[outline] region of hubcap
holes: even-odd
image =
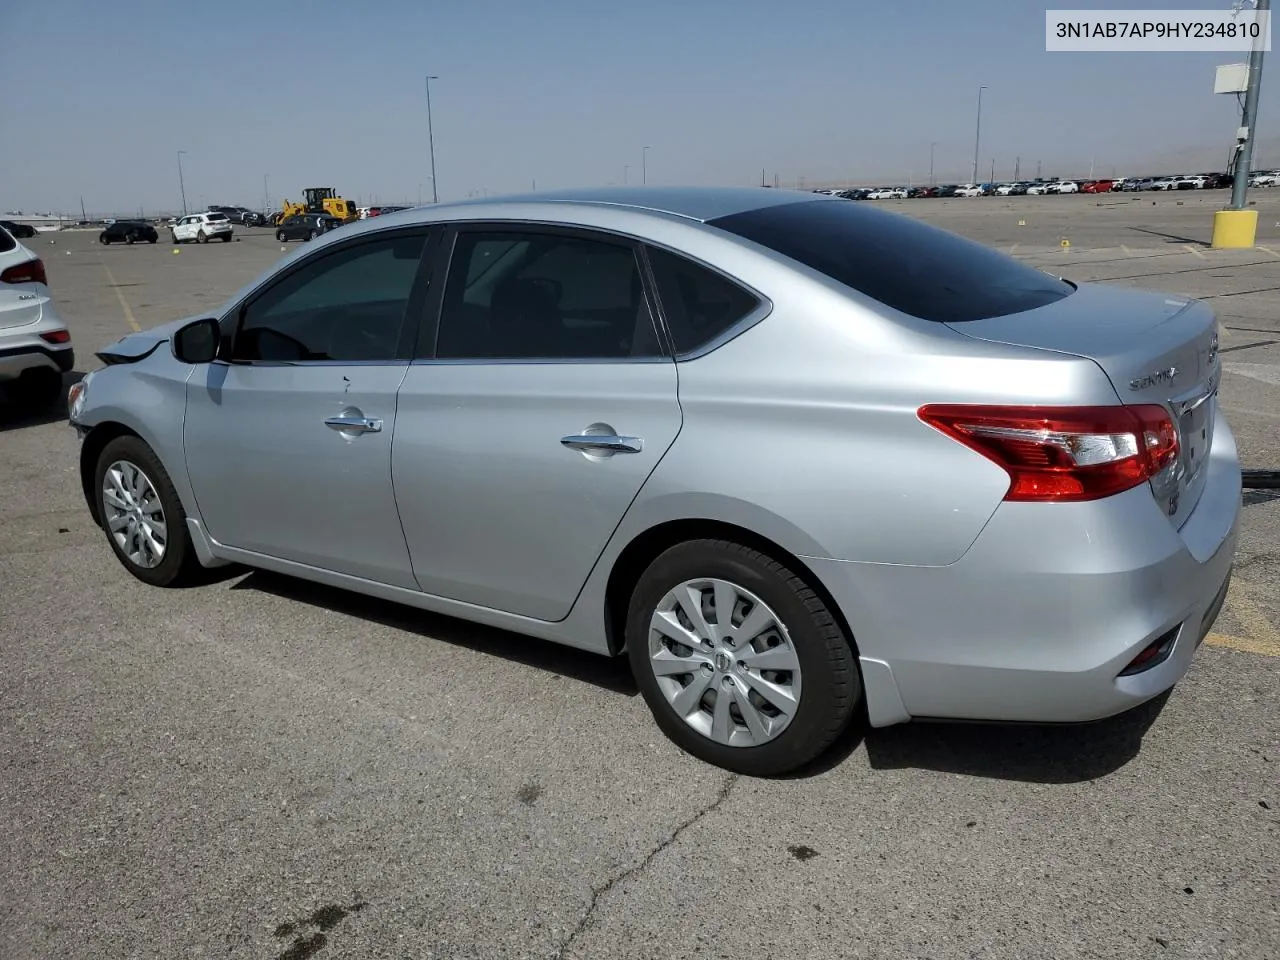
[[[684,582],[668,592],[658,604],[650,622],[649,643],[650,664],[661,692],[678,715],[692,728],[717,743],[735,747],[753,747],[777,738],[792,720],[801,699],[801,674],[799,661],[786,628],[772,610],[750,591],[722,579],[699,579]]]
[[[166,520],[160,499],[151,480],[139,467],[129,461],[116,461],[108,467],[103,480],[102,499],[107,529],[117,546],[130,562],[142,568],[154,568],[162,562],[167,547],[167,531]]]

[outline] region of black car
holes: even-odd
[[[307,240],[314,239],[326,232],[342,225],[342,221],[330,215],[309,213],[290,216],[280,223],[276,231],[277,241],[284,242],[291,240]]]
[[[25,239],[34,238],[37,234],[36,229],[28,224],[18,224],[11,221],[4,220],[0,220],[0,227],[3,227],[10,235],[16,239]]]
[[[139,221],[118,220],[106,227],[99,236],[99,243],[108,245],[114,242],[123,242],[130,244],[139,241],[143,241],[154,244],[158,239],[158,234],[155,228],[151,224]]]

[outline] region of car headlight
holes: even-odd
[[[82,379],[71,385],[68,392],[69,419],[73,422],[77,421],[83,410],[87,397],[89,385],[94,373],[89,371]]]

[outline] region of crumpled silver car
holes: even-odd
[[[1242,481],[1233,438],[1216,401],[1220,372],[1215,315],[1193,299],[1071,283],[913,219],[822,195],[773,190],[630,188],[428,206],[366,221],[312,242],[232,297],[220,310],[128,336],[98,354],[107,365],[71,389],[71,419],[82,439],[83,493],[111,548],[133,576],[162,587],[228,561],[269,569],[609,655],[626,655],[658,725],[677,743],[703,760],[752,775],[774,775],[814,761],[862,710],[875,727],[920,717],[1079,722],[1118,713],[1169,689],[1183,675],[1224,600],[1235,548]]]

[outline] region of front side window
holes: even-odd
[[[387,361],[396,359],[409,301],[421,263],[426,233],[412,233],[349,245],[315,259],[275,283],[246,306],[232,349],[232,359],[240,361],[290,362],[343,361]]]
[[[439,358],[543,360],[576,359],[618,360],[657,357],[663,355],[644,291],[634,249],[625,242],[579,235],[514,231],[464,231],[457,236],[445,292],[436,349]]]

